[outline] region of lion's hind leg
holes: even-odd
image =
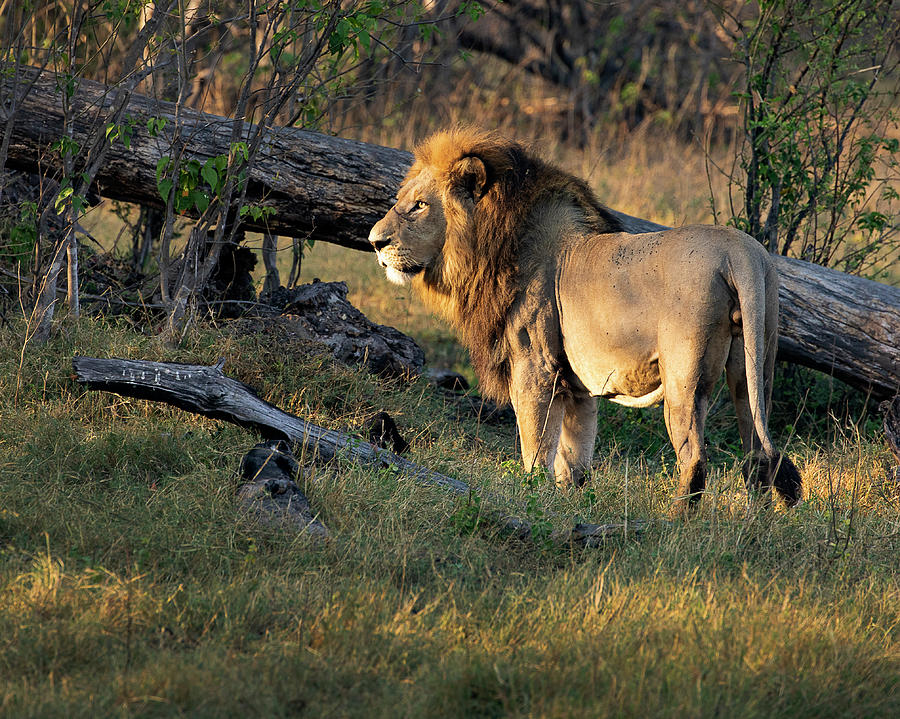
[[[686,332],[681,327],[673,328],[671,334],[661,335],[659,356],[661,378],[665,389],[664,417],[670,440],[677,454],[680,478],[677,504],[673,509],[673,515],[684,515],[699,502],[706,485],[707,465],[707,454],[704,434],[710,396],[716,381],[721,376],[726,360],[730,338],[730,331],[713,308],[706,316],[698,315],[693,331]]]
[[[666,370],[660,363],[665,389],[664,418],[669,437],[677,456],[680,479],[676,503],[672,511],[673,516],[683,516],[698,503],[706,486],[707,458],[704,435],[705,422],[708,410],[708,400],[711,384],[702,376],[701,367],[695,363],[692,368],[689,363],[678,371]]]
[[[667,395],[664,406],[664,418],[670,440],[676,452],[680,477],[679,481],[678,496],[672,513],[677,516],[686,514],[686,510],[693,508],[700,499],[706,485],[707,459],[704,437],[704,428],[707,409],[707,398],[700,393],[695,391],[683,397],[669,392],[667,387]]]

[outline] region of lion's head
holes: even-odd
[[[484,393],[506,401],[507,354],[504,339],[504,319],[522,284],[523,258],[530,251],[520,246],[526,234],[523,229],[538,209],[549,204],[563,205],[576,212],[586,226],[602,233],[619,230],[618,220],[596,199],[586,183],[543,162],[520,145],[495,133],[469,128],[459,128],[435,133],[416,148],[415,160],[398,193],[396,203],[372,229],[369,238],[390,281],[400,284],[411,282],[429,305],[451,321],[469,350]]]
[[[447,225],[440,189],[431,170],[423,167],[415,174],[408,177],[398,193],[397,200],[389,213],[372,228],[369,239],[374,247],[380,264],[386,271],[388,279],[395,284],[408,284],[414,277],[434,268],[438,261],[446,239]]]
[[[500,182],[512,180],[518,165],[524,175],[525,156],[521,147],[494,134],[468,129],[458,129],[434,134],[415,150],[416,160],[398,192],[396,203],[382,220],[373,227],[369,238],[390,280],[399,284],[407,283],[419,275],[426,285],[454,284],[457,271],[469,266],[461,254],[471,254],[479,219],[496,218],[503,196],[500,192]],[[497,237],[493,232],[488,241],[494,245]],[[454,260],[462,262],[463,266],[453,265]]]

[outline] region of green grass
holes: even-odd
[[[896,716],[900,708],[900,532],[900,492],[883,477],[887,450],[843,421],[830,440],[794,436],[788,448],[808,484],[809,500],[793,512],[748,513],[725,428],[708,494],[695,521],[651,528],[640,540],[615,540],[595,551],[520,543],[486,522],[466,522],[466,502],[384,472],[341,462],[317,467],[305,490],[333,534],[325,544],[240,520],[235,495],[239,459],[256,439],[245,430],[192,416],[170,407],[85,390],[73,381],[69,362],[74,353],[210,363],[225,355],[228,371],[286,409],[332,428],[355,428],[368,412],[383,408],[395,415],[416,459],[504,496],[508,508],[563,528],[575,520],[614,521],[627,515],[661,519],[667,512],[676,479],[658,416],[607,409],[591,489],[567,494],[518,472],[512,428],[489,428],[458,416],[422,382],[386,382],[289,346],[272,347],[263,336],[237,338],[218,330],[200,330],[176,351],[114,322],[84,319],[43,347],[27,347],[22,360],[16,326],[2,330],[0,374],[0,714],[7,716],[560,716]]]

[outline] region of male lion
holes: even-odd
[[[773,485],[790,506],[801,497],[800,476],[793,464],[777,452],[766,427],[777,341],[778,278],[765,249],[748,235],[729,227],[695,226],[643,234],[625,234],[619,219],[597,200],[586,183],[535,157],[518,144],[491,133],[470,129],[455,129],[434,134],[417,148],[414,163],[399,191],[396,204],[372,229],[369,238],[392,283],[412,283],[428,304],[448,318],[468,348],[484,394],[514,406],[525,467],[543,466],[553,471],[559,484],[582,483],[590,469],[597,426],[597,395],[636,408],[663,402],[666,426],[679,461],[681,509],[697,500],[705,485],[706,461],[704,429],[710,393],[724,367],[748,461],[743,472],[749,489],[762,493]]]

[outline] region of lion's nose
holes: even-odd
[[[385,235],[385,236],[372,232],[369,237],[369,240],[377,252],[389,245],[392,239],[390,235]]]

